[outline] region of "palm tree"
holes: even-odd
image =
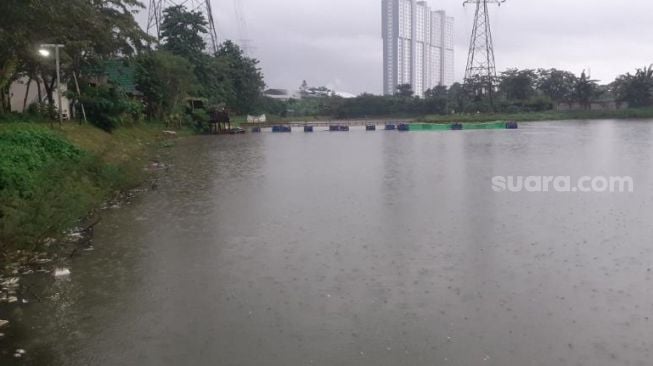
[[[592,80],[586,73],[583,69],[582,75],[576,81],[574,88],[574,99],[582,105],[586,109],[590,109],[592,100],[597,94],[598,85],[596,80]]]

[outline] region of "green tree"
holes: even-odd
[[[500,91],[505,95],[508,100],[512,100],[525,101],[532,97],[535,93],[535,87],[537,78],[534,70],[527,69],[523,70],[513,69],[509,69],[501,73],[499,87]]]
[[[212,105],[225,104],[229,104],[233,102],[235,93],[234,84],[231,78],[230,67],[226,59],[207,55],[203,55],[199,64],[195,66],[195,74],[201,86],[199,93],[202,96],[207,98]]]
[[[407,84],[401,84],[397,85],[395,95],[408,98],[413,97],[414,93],[414,91],[411,84],[405,83]]]
[[[469,101],[468,98],[468,94],[463,85],[459,83],[453,83],[449,89],[448,93],[449,107],[455,112],[463,112],[466,108]]]
[[[627,101],[631,107],[645,107],[653,104],[653,65],[641,69],[637,69],[634,75],[629,73],[619,76],[615,81],[613,85],[614,91],[619,101]]]
[[[425,91],[424,95],[424,99],[422,105],[422,109],[423,113],[432,114],[446,114],[448,110],[448,90],[446,86],[442,85],[439,85]]]
[[[263,77],[257,60],[247,57],[239,46],[230,41],[224,42],[214,56],[205,53],[206,44],[201,36],[207,32],[207,22],[202,13],[188,10],[182,6],[176,6],[165,9],[162,27],[163,42],[161,48],[171,53],[184,58],[191,62],[191,67],[201,87],[197,93],[209,99],[211,104],[219,104],[223,103],[233,110],[239,113],[246,113],[253,112],[260,101],[264,87]]]
[[[203,38],[203,34],[207,34],[207,22],[203,14],[198,11],[189,11],[182,5],[166,8],[163,13],[163,20],[161,25],[162,49],[178,56],[184,57],[190,61],[195,65],[199,64],[206,47],[206,43]]]
[[[3,0],[0,4],[0,13],[3,17],[0,27],[0,90],[8,88],[8,84],[23,73],[45,85],[47,100],[52,104],[55,81],[55,72],[52,60],[44,60],[36,55],[36,47],[42,43],[61,43],[66,45],[61,54],[63,79],[68,79],[72,73],[79,75],[82,66],[102,58],[134,55],[149,39],[134,18],[134,11],[145,7],[137,0],[75,0],[57,1],[25,0]]]
[[[575,100],[581,104],[585,109],[589,109],[592,100],[597,96],[598,92],[598,85],[596,80],[590,79],[588,75],[583,71],[580,77],[576,81],[574,88],[573,96]]]
[[[464,88],[470,100],[478,104],[486,103],[489,105],[493,105],[499,79],[495,76],[475,75],[464,80]]]
[[[84,103],[86,113],[92,124],[108,132],[112,131],[119,126],[125,123],[130,123],[139,118],[142,113],[142,104],[129,98],[122,89],[114,85],[109,84],[107,85],[100,85],[95,87],[83,86],[83,92],[81,98],[82,103]]]
[[[226,65],[227,76],[233,88],[233,94],[228,97],[227,104],[237,112],[244,113],[252,112],[265,87],[262,74],[258,65],[259,61],[255,59],[247,57],[239,46],[230,41],[226,41],[220,47],[215,57]]]
[[[448,94],[448,90],[446,86],[442,85],[438,85],[425,91],[424,95],[426,99],[435,98],[447,98]]]
[[[538,75],[537,86],[538,91],[547,96],[552,100],[557,102],[573,100],[574,89],[578,78],[573,73],[566,71],[554,69],[539,69],[537,72]]]
[[[156,51],[141,55],[137,59],[136,77],[137,87],[143,94],[147,116],[151,118],[165,119],[171,114],[179,112],[183,105],[185,98],[190,96],[197,87],[196,80],[192,66],[189,61],[182,57],[163,51]]]

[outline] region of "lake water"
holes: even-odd
[[[464,365],[589,365],[652,365],[653,349],[653,121],[528,122],[516,130],[444,132],[328,132],[198,137],[181,140],[166,153],[172,168],[158,181],[158,189],[140,195],[131,205],[106,211],[93,240],[95,250],[74,257],[69,280],[53,281],[43,300],[24,307],[10,338],[0,342],[7,353],[0,357],[2,365]],[[634,193],[496,193],[490,181],[496,175],[633,176]],[[26,350],[25,358],[16,361],[11,355],[17,346]]]

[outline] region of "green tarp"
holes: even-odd
[[[412,123],[408,126],[410,131],[442,131],[451,130],[452,124],[423,123]],[[463,123],[463,130],[495,129],[506,129],[506,123],[501,121],[495,121],[497,122],[475,123]]]
[[[449,124],[438,124],[418,123],[414,123],[409,125],[409,130],[412,131],[439,131],[450,130],[451,128]]]

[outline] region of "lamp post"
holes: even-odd
[[[61,127],[63,120],[62,110],[63,108],[62,103],[61,84],[60,61],[60,49],[65,46],[61,44],[42,44],[40,47],[39,54],[44,57],[49,57],[50,53],[49,49],[54,49],[55,51],[56,66],[57,86],[58,111],[59,121]]]

